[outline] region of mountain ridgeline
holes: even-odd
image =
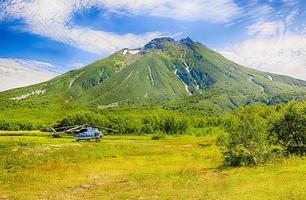
[[[3,111],[11,108],[11,112],[29,112],[29,109],[42,108],[49,109],[54,111],[59,110],[84,108],[103,109],[129,104],[136,105],[152,104],[161,106],[167,109],[195,112],[202,112],[208,114],[222,114],[241,106],[253,104],[272,104],[286,102],[293,99],[302,100],[306,98],[306,81],[272,73],[268,73],[244,67],[233,62],[203,45],[188,38],[176,41],[171,38],[159,38],[151,41],[143,47],[136,49],[124,49],[115,53],[107,58],[103,59],[77,70],[70,71],[49,81],[31,86],[7,91],[0,93],[0,104]]]

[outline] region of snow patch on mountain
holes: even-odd
[[[259,84],[253,80],[254,78],[254,76],[249,76],[249,81],[257,85],[257,87],[259,87],[261,91],[264,91],[265,90],[263,86],[260,84]]]
[[[82,72],[70,80],[69,89],[71,88],[73,84],[76,80],[76,79],[80,77],[83,72]]]
[[[126,48],[120,51],[123,53],[121,54],[125,55],[129,54],[134,55],[138,54],[142,51],[138,48],[139,49],[130,49]]]
[[[38,95],[43,94],[47,91],[44,89],[42,90],[35,90],[30,93],[24,94],[20,96],[11,98],[9,99],[14,100],[20,101],[19,100],[27,99],[28,97]]]
[[[155,84],[155,82],[152,75],[152,70],[150,66],[148,64],[149,77],[152,85],[154,86]]]
[[[123,82],[127,81],[131,76],[133,74],[134,70],[132,70],[126,78],[125,78]]]
[[[174,72],[175,74],[182,83],[184,84],[186,91],[188,94],[189,95],[191,96],[192,94],[189,90],[188,85],[180,78],[178,74],[178,70],[176,68]]]

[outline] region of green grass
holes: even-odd
[[[167,136],[163,139],[157,140],[151,140],[152,136],[106,136],[100,143],[90,142],[75,142],[72,137],[61,138],[57,139],[49,137],[43,133],[41,135],[36,132],[25,133],[25,135],[7,132],[1,132],[0,141],[0,199],[146,199],[305,199],[306,193],[306,160],[302,158],[291,158],[264,166],[253,168],[222,168],[222,156],[215,144],[215,137],[214,133],[202,137],[188,136]]]

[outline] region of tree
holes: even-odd
[[[268,138],[267,123],[267,119],[263,118],[258,110],[254,107],[247,108],[241,109],[233,113],[226,128],[228,135],[223,135],[218,138],[217,143],[220,147],[224,155],[224,164],[231,166],[235,166],[256,165],[265,163],[268,159],[271,154],[272,150],[272,146],[269,142]]]
[[[285,149],[288,154],[306,155],[306,103],[298,104],[294,103],[289,105],[289,106],[282,116],[273,123],[271,130],[272,134],[275,138],[275,144],[279,144]]]

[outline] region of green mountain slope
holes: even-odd
[[[257,103],[273,104],[274,103],[285,102],[291,99],[306,99],[306,81],[296,79],[286,76],[263,72],[241,66],[227,59],[203,45],[188,38],[178,41],[168,38],[158,38],[138,49],[124,49],[115,53],[109,57],[79,69],[68,72],[47,82],[31,86],[7,91],[0,93],[0,110],[7,115],[13,116],[17,113],[24,113],[25,117],[34,116],[43,110],[48,110],[48,116],[79,109],[102,109],[119,106],[125,104],[144,104],[151,103],[164,106],[169,109],[175,109],[185,111],[194,111],[212,114],[220,114],[231,110],[239,106]]]

